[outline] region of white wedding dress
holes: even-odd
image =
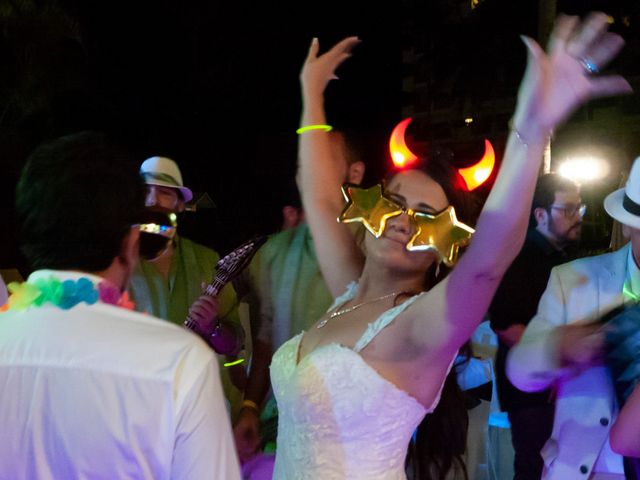
[[[431,407],[427,409],[414,398],[382,377],[364,361],[359,352],[419,296],[414,296],[402,304],[388,310],[368,326],[364,334],[352,349],[333,343],[317,348],[297,363],[302,333],[286,342],[274,355],[271,366],[271,379],[279,413],[278,433],[274,479],[320,479],[324,480],[343,479],[406,479],[404,463],[411,436],[426,414],[431,412],[439,402],[440,392]],[[337,299],[331,309],[355,297],[357,286],[354,281],[348,288],[346,293]]]

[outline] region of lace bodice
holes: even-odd
[[[322,346],[309,353],[297,364],[298,355],[303,333],[289,340],[275,353],[271,366],[271,379],[278,406],[279,416],[276,462],[274,479],[405,479],[404,462],[410,438],[423,417],[437,405],[439,394],[431,409],[427,409],[414,398],[381,376],[358,354],[376,335],[418,297],[414,297],[386,312],[371,323],[353,350],[335,343]],[[353,283],[344,295],[337,299],[332,309],[354,297],[357,286]]]

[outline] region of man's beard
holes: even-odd
[[[555,227],[555,222],[551,222],[549,230],[555,237],[557,241],[561,246],[565,246],[570,244],[577,243],[580,239],[581,234],[582,222],[581,221],[576,223],[569,228],[561,235],[558,232]],[[577,233],[574,238],[570,238],[569,235],[573,230],[577,230]]]

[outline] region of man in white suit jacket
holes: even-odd
[[[622,223],[631,242],[616,252],[581,259],[556,267],[552,270],[547,288],[540,301],[537,314],[527,327],[520,342],[512,349],[507,361],[507,374],[513,384],[521,390],[531,392],[554,387],[556,391],[556,408],[552,435],[541,451],[545,466],[542,478],[546,480],[605,479],[624,478],[622,457],[611,450],[608,435],[618,410],[612,381],[607,369],[602,363],[603,332],[598,326],[588,324],[628,301],[637,301],[640,297],[640,166],[640,158],[635,160],[626,187],[610,194],[605,200],[605,209],[610,216]]]

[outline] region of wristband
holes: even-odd
[[[223,366],[228,368],[234,366],[239,365],[245,362],[245,360],[244,358],[240,358],[235,360],[223,363]]]
[[[251,409],[255,411],[259,414],[260,410],[257,404],[257,403],[250,400],[246,399],[242,402],[241,408],[247,408]]]
[[[529,148],[530,145],[534,145],[537,143],[532,143],[524,138],[523,137],[521,133],[514,127],[513,126],[512,130],[515,135],[516,138],[520,144],[526,148]],[[544,142],[547,143],[549,138],[549,137],[546,138],[548,139]]]
[[[314,130],[322,130],[325,132],[330,132],[333,128],[332,126],[325,124],[314,124],[316,125],[311,125],[303,126],[297,129],[296,132],[299,135],[306,132]]]

